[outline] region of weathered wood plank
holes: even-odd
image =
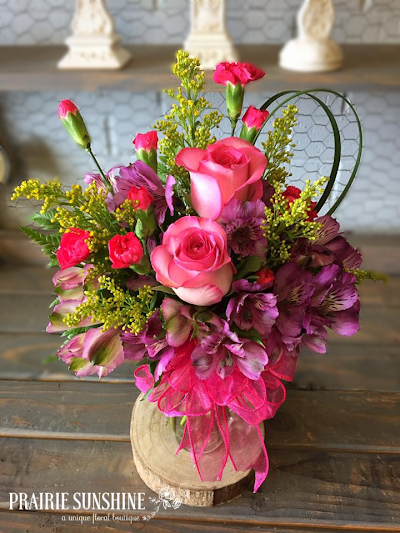
[[[394,531],[400,522],[400,457],[387,455],[335,453],[287,450],[283,451],[271,450],[270,455],[270,473],[260,492],[256,495],[248,491],[240,499],[215,509],[201,509],[180,507],[176,510],[160,510],[159,516],[177,520],[231,522],[265,527],[278,525],[306,527],[311,522],[313,526],[358,528],[364,531],[390,525]],[[7,509],[10,491],[25,492],[29,494],[43,490],[73,493],[80,492],[145,492],[146,497],[152,495],[139,478],[133,466],[130,443],[90,442],[61,441],[20,439],[0,439],[0,500],[3,509]]]
[[[93,513],[84,513],[84,516],[90,516],[91,522],[85,521],[84,525],[71,520],[76,519],[76,515],[66,513],[26,512],[9,512],[0,510],[0,521],[6,533],[41,533],[49,531],[59,533],[70,533],[71,529],[75,533],[83,533],[90,531],[99,530],[99,523],[103,525],[104,530],[108,533],[117,533],[135,531],[140,531],[144,533],[202,533],[206,530],[212,533],[238,533],[251,531],[257,533],[308,533],[321,530],[325,533],[338,533],[345,529],[339,526],[332,528],[312,523],[304,528],[296,526],[287,527],[283,524],[279,526],[268,526],[268,532],[264,527],[251,524],[220,523],[209,520],[190,522],[186,520],[174,520],[160,519],[156,516],[149,522],[120,522],[113,520],[102,522],[97,522],[92,518]],[[394,532],[400,530],[396,527],[382,526],[376,529],[365,523],[361,531],[371,533]],[[359,528],[352,527],[351,531],[360,531]],[[346,526],[346,531],[350,530]]]
[[[400,391],[400,346],[395,344],[386,344],[332,343],[328,344],[328,353],[324,355],[312,353],[306,350],[300,356],[295,377],[295,386],[301,388],[345,389],[393,391]],[[74,376],[61,360],[45,365],[41,364],[45,357],[55,354],[60,344],[60,339],[45,333],[30,334],[2,333],[0,337],[0,379],[36,379],[57,381],[64,380],[84,381]],[[133,381],[134,364],[130,362],[126,362],[102,382]],[[84,380],[97,381],[98,379],[95,375]]]
[[[0,436],[55,439],[129,441],[129,427],[133,404],[139,394],[133,384],[81,383],[54,383],[2,381],[0,385]],[[400,425],[396,423],[400,407],[400,393],[372,393],[332,391],[301,391],[289,389],[287,398],[275,418],[267,422],[266,437],[269,446],[278,449],[350,450],[363,452],[400,453]]]

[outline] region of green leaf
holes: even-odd
[[[42,247],[42,252],[46,255],[53,259],[58,248],[60,244],[61,239],[61,235],[58,233],[50,234],[46,234],[34,229],[30,227],[20,226],[20,228],[29,238],[31,240]]]
[[[263,259],[257,256],[250,256],[244,261],[238,270],[237,274],[235,275],[235,279],[242,279],[247,275],[254,272],[258,271],[262,266],[264,262]]]
[[[60,226],[57,221],[51,222],[54,218],[55,214],[55,209],[50,210],[43,213],[35,213],[32,217],[32,221],[46,230],[58,230]]]
[[[172,295],[175,295],[174,291],[170,288],[159,285],[161,286],[152,287],[152,290],[159,292],[161,292]]]
[[[59,299],[58,297],[54,300],[53,300],[49,306],[50,310],[52,308],[59,303]]]
[[[259,333],[253,328],[249,331],[244,331],[239,328],[234,324],[235,325],[231,326],[231,330],[238,334],[241,337],[247,338],[255,342],[264,348],[265,348],[265,346],[263,342]]]

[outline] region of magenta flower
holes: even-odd
[[[274,290],[278,303],[279,316],[276,320],[276,325],[282,336],[283,341],[288,344],[295,342],[299,337],[302,331],[305,321],[305,316],[306,308],[309,303],[314,290],[312,273],[305,270],[295,263],[285,263],[276,273],[275,277]]]
[[[249,331],[253,328],[258,331],[260,335],[265,336],[269,334],[274,323],[279,314],[277,307],[277,300],[275,295],[271,293],[263,293],[257,292],[259,285],[250,283],[246,280],[240,280],[233,283],[232,287],[235,292],[239,292],[239,295],[231,298],[228,304],[226,312],[228,320],[234,322],[242,331]]]
[[[299,347],[295,344],[285,344],[282,340],[282,336],[277,327],[273,326],[271,333],[264,341],[269,360],[266,369],[280,379],[292,382],[296,366],[299,352]]]
[[[318,352],[318,347],[324,339],[322,328],[326,326],[330,328],[334,331],[342,335],[349,336],[355,334],[359,329],[359,296],[355,285],[356,279],[354,275],[346,272],[336,265],[330,265],[322,268],[318,274],[313,278],[315,289],[310,301],[310,306],[307,311],[308,318],[306,325],[307,332],[312,338],[305,338],[305,343],[313,350],[312,344]]]
[[[237,255],[244,257],[252,255],[256,255],[264,258],[268,247],[268,241],[264,236],[264,231],[260,228],[264,221],[265,215],[264,210],[265,206],[261,200],[246,202],[241,202],[238,200],[232,200],[224,208],[221,215],[220,221],[225,224],[225,229],[228,239],[228,244]]]
[[[268,356],[264,349],[258,344],[248,339],[240,339],[237,334],[230,331],[229,324],[225,321],[215,316],[216,320],[210,334],[202,338],[199,345],[192,351],[192,360],[197,376],[202,380],[210,378],[215,373],[223,379],[227,376],[230,376],[237,367],[247,378],[254,380],[258,380],[268,361]]]

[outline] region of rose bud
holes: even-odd
[[[234,62],[230,63],[225,62],[217,65],[213,78],[215,82],[226,86],[226,98],[228,115],[234,128],[241,114],[244,96],[244,87],[252,81],[258,80],[264,76],[266,73],[251,64]]]
[[[91,255],[86,241],[90,238],[90,232],[77,228],[70,228],[67,232],[62,235],[59,247],[57,251],[57,259],[62,270],[79,264],[85,260]]]
[[[133,142],[136,151],[136,155],[139,160],[141,160],[151,168],[157,173],[157,153],[158,137],[156,131],[151,131],[144,134],[138,133],[135,138]]]
[[[61,120],[75,142],[86,150],[90,150],[91,140],[83,119],[76,105],[71,100],[62,100],[58,109],[58,113]]]
[[[269,116],[269,112],[250,106],[247,110],[242,119],[243,125],[240,135],[240,137],[252,143],[255,141],[257,134],[261,129]]]

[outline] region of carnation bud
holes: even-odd
[[[252,143],[255,141],[257,134],[263,126],[269,115],[269,112],[250,106],[247,110],[245,114],[242,119],[243,125],[240,135],[240,137]]]
[[[90,137],[83,119],[76,105],[71,100],[63,100],[60,104],[58,110],[59,116],[61,120],[75,142],[86,150],[90,149],[91,141]]]
[[[157,149],[158,139],[157,132],[153,130],[144,134],[138,133],[135,138],[133,142],[136,150],[136,155],[139,160],[141,160],[151,168],[157,173]]]
[[[243,105],[244,95],[244,87],[240,84],[234,85],[229,82],[226,85],[226,96],[227,112],[233,126],[235,126],[241,114]]]

